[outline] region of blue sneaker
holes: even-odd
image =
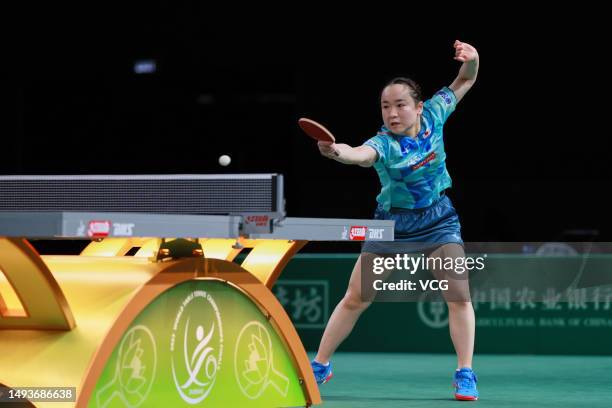
[[[468,401],[474,401],[478,399],[479,395],[476,384],[477,382],[477,377],[473,370],[469,368],[461,368],[460,370],[455,372],[454,377],[455,397],[457,400]]]
[[[332,369],[332,365],[330,361],[326,366],[312,359],[311,365],[317,384],[324,384],[328,382],[333,376]]]

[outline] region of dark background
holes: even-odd
[[[410,76],[422,85],[426,98],[453,81],[461,64],[453,60],[453,40],[460,39],[477,47],[482,63],[477,82],[445,124],[447,163],[454,185],[449,193],[459,213],[465,241],[612,240],[608,193],[612,173],[608,154],[609,66],[610,40],[602,10],[550,9],[537,12],[523,5],[482,7],[477,11],[458,6],[444,15],[430,11],[413,12],[410,5],[391,4],[364,18],[303,13],[304,9],[258,9],[260,15],[213,12],[202,6],[142,4],[119,10],[39,10],[20,16],[18,27],[7,32],[1,100],[3,110],[0,174],[284,173],[288,216],[371,218],[380,184],[374,170],[340,164],[321,157],[313,143],[298,130],[297,118],[307,116],[325,124],[341,142],[357,146],[374,135],[382,122],[377,98],[383,84],[395,76]],[[155,59],[158,70],[152,74],[134,74],[134,62],[140,59]],[[232,164],[225,168],[216,163],[222,153],[232,156]]]

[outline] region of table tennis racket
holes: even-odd
[[[322,142],[332,144],[335,142],[335,138],[332,133],[328,130],[322,125],[310,119],[305,118],[301,118],[297,121],[299,125],[304,132],[313,139]],[[335,155],[338,156],[338,152],[335,152]]]

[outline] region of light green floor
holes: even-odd
[[[454,407],[474,404],[475,408],[494,407],[569,407],[612,408],[612,357],[586,356],[481,355],[477,356],[474,367],[479,379],[480,400],[476,402],[460,402],[453,399],[451,384],[455,361],[454,355],[421,354],[366,353],[336,353],[332,359],[334,378],[320,388],[324,403],[318,406],[325,408],[398,407]]]

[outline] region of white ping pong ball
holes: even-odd
[[[222,166],[226,166],[230,164],[231,160],[231,158],[227,155],[223,155],[219,157],[219,164]]]

